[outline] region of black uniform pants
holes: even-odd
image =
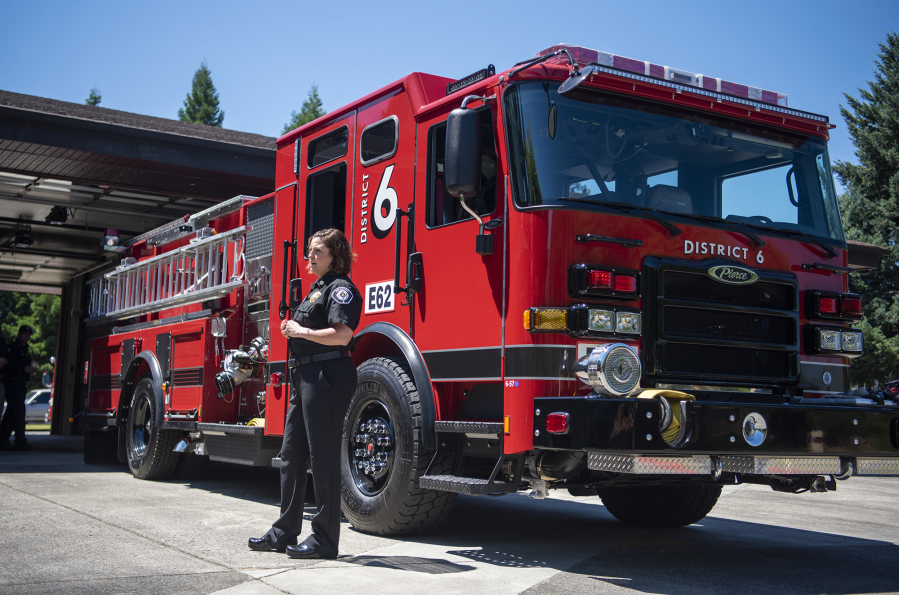
[[[352,359],[347,357],[303,365],[291,371],[293,387],[287,414],[281,456],[281,515],[268,533],[276,541],[287,539],[290,545],[301,532],[307,480],[307,461],[311,461],[317,512],[312,519],[312,535],[303,542],[323,556],[337,556],[340,526],[340,468],[343,421],[357,383],[357,372]]]
[[[6,381],[5,388],[6,410],[0,423],[0,441],[8,442],[10,435],[15,431],[15,444],[23,444],[27,442],[25,435],[25,424],[26,411],[25,400],[27,392],[25,383],[16,381]]]

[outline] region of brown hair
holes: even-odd
[[[340,230],[333,228],[316,231],[309,239],[306,246],[306,255],[308,256],[311,244],[314,239],[319,239],[329,251],[333,259],[330,268],[330,272],[337,275],[348,275],[351,271],[355,257],[350,247],[349,242],[345,235]]]

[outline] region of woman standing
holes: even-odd
[[[317,231],[310,239],[307,248],[308,270],[318,277],[303,302],[296,308],[292,320],[283,320],[280,333],[289,339],[290,359],[288,363],[293,387],[287,413],[281,456],[281,516],[263,537],[249,539],[249,547],[256,551],[274,550],[287,553],[292,558],[337,558],[340,524],[340,449],[344,417],[357,383],[357,374],[354,362],[349,356],[354,346],[353,335],[361,316],[361,295],[348,277],[354,258],[347,239],[339,229]],[[302,526],[307,477],[307,460],[311,460],[317,510],[312,520],[312,533],[302,544],[296,545]]]

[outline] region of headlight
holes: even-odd
[[[575,376],[584,383],[590,385],[596,392],[609,396],[620,397],[632,393],[638,386],[641,373],[641,365],[636,353],[630,346],[620,343],[602,345],[579,360],[575,368]]]
[[[845,351],[856,352],[862,352],[863,348],[863,344],[862,333],[858,331],[843,331],[841,334],[842,349]]]
[[[859,329],[830,327],[808,326],[805,330],[805,348],[809,354],[819,354],[829,356],[838,356],[846,358],[854,358],[863,355],[863,335]]]
[[[611,311],[589,309],[589,323],[588,327],[590,331],[601,331],[609,332],[613,330],[613,322],[615,318],[615,312]]]
[[[617,332],[639,334],[641,331],[641,314],[630,312],[617,312],[617,323],[616,328]]]
[[[841,332],[837,330],[826,330],[823,329],[819,330],[820,342],[819,344],[821,349],[827,350],[840,351],[841,349]]]

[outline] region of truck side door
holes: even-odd
[[[460,201],[446,191],[444,180],[444,158],[446,138],[446,112],[439,117],[419,124],[419,199],[416,206],[416,250],[422,253],[424,274],[422,291],[415,298],[415,340],[424,356],[433,381],[501,381],[502,372],[503,274],[504,247],[501,228],[494,235],[495,248],[493,255],[481,256],[475,252],[475,242],[479,229],[478,222],[460,206]],[[490,107],[478,108],[481,122],[481,188],[477,196],[469,199],[469,205],[487,221],[503,217],[502,183],[498,165],[493,117]]]

